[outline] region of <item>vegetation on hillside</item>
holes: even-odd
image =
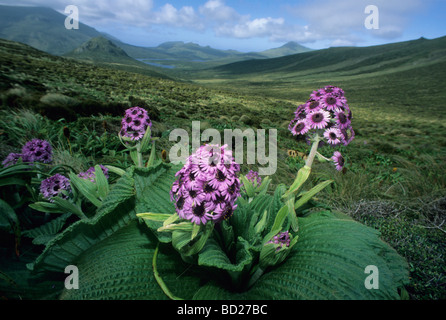
[[[174,143],[167,138],[172,129],[183,128],[190,133],[192,120],[201,120],[201,129],[214,128],[218,130],[231,129],[261,128],[278,130],[278,169],[271,182],[271,189],[281,183],[291,184],[297,170],[304,166],[304,159],[292,150],[308,154],[310,146],[292,136],[287,128],[297,106],[304,102],[311,91],[328,84],[342,87],[349,98],[357,138],[348,147],[346,170],[333,175],[333,167],[325,163],[314,164],[314,176],[307,182],[309,188],[331,176],[335,182],[317,196],[318,203],[345,213],[357,220],[380,231],[381,237],[407,259],[410,267],[411,282],[407,288],[412,299],[445,299],[444,232],[446,179],[444,172],[446,161],[445,141],[446,127],[443,122],[445,73],[444,48],[426,40],[382,48],[373,57],[366,48],[358,49],[341,48],[317,53],[311,52],[280,59],[247,62],[243,65],[229,66],[202,72],[195,84],[142,74],[139,70],[117,69],[112,66],[99,66],[49,55],[21,44],[0,39],[0,94],[2,104],[0,126],[1,158],[20,149],[24,142],[34,138],[46,138],[54,147],[55,164],[83,171],[96,164],[113,164],[125,168],[132,163],[117,137],[124,110],[131,106],[139,105],[147,110],[153,123],[152,134],[160,139],[156,143],[158,157]],[[34,196],[21,186],[17,186],[21,198],[6,197],[10,187],[2,187],[2,197],[27,218],[33,215],[25,202]],[[4,235],[6,247],[2,247],[2,255],[11,257],[10,245],[15,246],[14,239]],[[258,166],[242,166],[243,174]],[[330,156],[330,149],[320,149],[323,155]],[[25,238],[21,246],[30,245]],[[327,61],[324,66],[318,58]],[[26,226],[32,219],[21,223]],[[364,51],[359,56],[355,50]],[[408,55],[400,57],[405,50]]]

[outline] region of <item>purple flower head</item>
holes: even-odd
[[[335,151],[332,157],[332,161],[333,160],[337,170],[340,171],[344,168],[345,162],[345,160],[342,155],[339,151]]]
[[[19,159],[22,158],[22,159],[25,163],[25,160],[22,154],[16,153],[10,153],[5,159],[2,163],[3,166],[6,167],[16,164]]]
[[[341,143],[341,134],[340,130],[334,127],[328,129],[324,132],[324,136],[328,143],[332,145],[337,145]]]
[[[40,191],[46,199],[53,203],[53,198],[59,195],[63,198],[66,199],[68,196],[60,192],[64,190],[70,192],[71,190],[70,180],[66,177],[60,174],[56,174],[42,181],[40,187]]]
[[[274,236],[272,240],[271,240],[266,243],[273,243],[277,245],[276,251],[278,251],[283,248],[283,246],[289,247],[290,243],[290,235],[288,231],[286,231],[284,232],[278,233],[278,234]]]
[[[49,142],[45,140],[35,139],[29,141],[23,146],[22,151],[23,159],[26,159],[27,162],[35,162],[50,163],[52,160],[52,148]]]
[[[240,195],[240,181],[236,174],[240,171],[240,166],[235,162],[231,150],[226,150],[227,144],[221,147],[217,145],[203,145],[194,153],[188,157],[184,166],[176,175],[179,178],[174,182],[170,192],[171,200],[175,202],[176,210],[180,218],[186,219],[196,224],[205,224],[209,221],[219,222],[230,217],[236,208],[235,202]]]
[[[344,92],[341,88],[333,86],[326,86],[312,92],[306,103],[299,105],[294,113],[294,117],[290,122],[288,128],[291,133],[295,136],[302,135],[312,138],[316,134],[323,138],[323,141],[331,145],[336,145],[340,143],[347,145],[354,139],[354,133],[351,124],[352,114],[345,97]]]
[[[91,182],[95,182],[95,167],[93,166],[94,167],[90,167],[87,171],[79,173],[78,176],[79,178],[90,180]],[[109,178],[108,171],[109,171],[105,166],[101,165],[100,166],[104,174],[107,179]]]
[[[146,110],[138,106],[127,109],[125,112],[125,114],[121,122],[121,128],[120,135],[130,138],[135,141],[142,139],[147,129],[152,127],[152,123],[148,114]]]
[[[262,180],[258,173],[258,172],[251,170],[247,173],[246,177],[248,181],[252,182],[253,185],[257,184],[257,186],[260,186]]]

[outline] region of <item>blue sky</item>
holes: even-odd
[[[430,39],[446,35],[446,0],[268,0],[172,0],[166,1],[150,0],[5,0],[0,3],[14,5],[31,5],[48,6],[62,13],[67,5],[76,5],[79,9],[79,17],[80,21],[130,44],[145,46],[155,46],[166,41],[179,41],[192,42],[220,49],[233,49],[241,51],[259,51],[280,46],[289,41],[295,41],[314,49],[319,49],[331,46],[365,46],[416,39],[422,36]],[[369,15],[363,11],[369,5],[374,5],[378,10],[378,29],[367,29],[363,23]]]

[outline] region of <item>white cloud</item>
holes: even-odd
[[[143,27],[147,30],[155,26],[181,28],[185,30],[199,31],[212,30],[216,36],[231,38],[244,39],[261,37],[280,42],[293,41],[308,43],[320,41],[325,41],[333,45],[358,44],[365,38],[375,37],[389,40],[396,39],[403,34],[410,16],[431,0],[315,0],[300,2],[296,5],[288,5],[286,18],[279,16],[257,16],[242,14],[232,7],[227,5],[224,0],[203,0],[202,4],[195,7],[189,5],[181,6],[181,1],[171,0],[175,5],[166,1],[159,6],[159,1],[151,0],[69,0],[22,0],[20,4],[52,7],[62,13],[68,2],[79,7],[79,14],[81,22],[104,29],[110,26],[124,28]],[[367,16],[364,10],[368,4],[373,4],[379,8],[379,30],[369,30],[365,28],[364,21]],[[19,1],[11,0],[0,0],[0,2],[12,5],[17,5]],[[294,22],[289,16],[297,18]],[[252,11],[256,10],[254,4]]]
[[[354,44],[360,42],[362,38],[369,37],[375,37],[389,39],[396,39],[402,35],[408,22],[408,17],[422,7],[423,3],[421,0],[353,0],[339,0],[335,1],[323,0],[315,0],[304,4],[295,6],[289,10],[297,17],[307,22],[307,27],[309,38],[301,40],[304,42],[311,41],[312,39],[322,39],[331,40],[333,45],[346,44]],[[379,16],[379,29],[365,29],[364,22],[368,15],[364,10],[368,4],[373,4],[378,8]]]
[[[150,22],[154,24],[158,24],[174,26],[179,27],[185,27],[199,30],[205,28],[199,17],[196,13],[193,7],[187,6],[182,7],[180,10],[177,9],[172,5],[168,3],[162,7],[160,11],[153,12],[151,16]]]
[[[220,0],[209,0],[204,5],[199,7],[199,11],[207,20],[221,23],[222,22],[226,23],[230,21],[236,21],[241,19],[241,15],[234,9],[232,7],[226,6],[224,2]]]
[[[216,34],[223,36],[229,36],[237,38],[267,37],[270,37],[274,36],[275,32],[279,29],[284,25],[284,18],[275,18],[268,17],[266,18],[255,18],[257,19],[243,21],[234,25],[227,25],[229,24],[222,25],[216,28]]]

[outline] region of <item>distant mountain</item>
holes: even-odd
[[[109,40],[101,36],[90,39],[84,43],[80,46],[73,50],[63,55],[63,56],[68,57],[84,60],[88,60],[94,62],[120,62],[141,63],[127,55],[125,51],[117,46]]]
[[[11,40],[23,43],[51,54],[60,55],[71,52],[92,38],[103,36],[125,51],[127,55],[135,59],[158,59],[192,61],[204,61],[225,60],[230,61],[267,58],[307,51],[308,49],[294,42],[288,43],[281,47],[260,52],[241,53],[235,50],[221,50],[205,46],[201,46],[195,43],[187,43],[180,41],[176,41],[163,43],[156,47],[143,47],[127,44],[108,34],[102,33],[87,25],[79,22],[79,29],[66,30],[64,22],[67,16],[49,8],[41,7],[8,6],[0,5],[0,38]]]
[[[151,76],[164,78],[165,76],[154,71],[154,68],[142,62],[136,60],[131,57],[122,49],[117,46],[111,41],[102,36],[99,36],[91,39],[81,45],[77,48],[69,52],[62,55],[64,57],[88,62],[104,66],[111,66],[118,69],[137,72]]]
[[[139,59],[149,59],[194,61],[207,61],[223,59],[233,57],[241,57],[245,54],[234,50],[221,50],[213,48],[209,46],[201,46],[195,43],[187,43],[180,41],[174,41],[162,43],[156,47],[140,47],[127,44],[115,40],[114,43],[125,50],[130,56]],[[252,55],[252,57],[263,58],[261,55]]]
[[[267,50],[257,53],[267,58],[273,58],[278,57],[295,54],[305,52],[311,51],[312,49],[306,47],[301,45],[296,42],[291,41],[287,43],[280,47]]]
[[[425,64],[431,64],[440,61],[446,61],[446,36],[430,40],[423,38],[416,40],[366,47],[334,47],[326,49],[305,52],[298,54],[269,59],[241,61],[216,67],[214,71],[226,76],[255,75],[270,76],[274,74],[280,75],[285,73],[289,76],[294,73],[304,75],[310,73],[314,75],[320,73],[327,74],[331,72],[344,73],[352,75],[376,72],[384,72],[403,68],[407,69]]]
[[[94,37],[101,36],[100,32],[82,23],[79,23],[79,29],[73,29],[69,30],[65,28],[65,22],[66,16],[52,9],[43,7],[8,6],[0,5],[0,37],[9,40],[20,42],[51,54],[60,55],[74,49],[83,43]]]

